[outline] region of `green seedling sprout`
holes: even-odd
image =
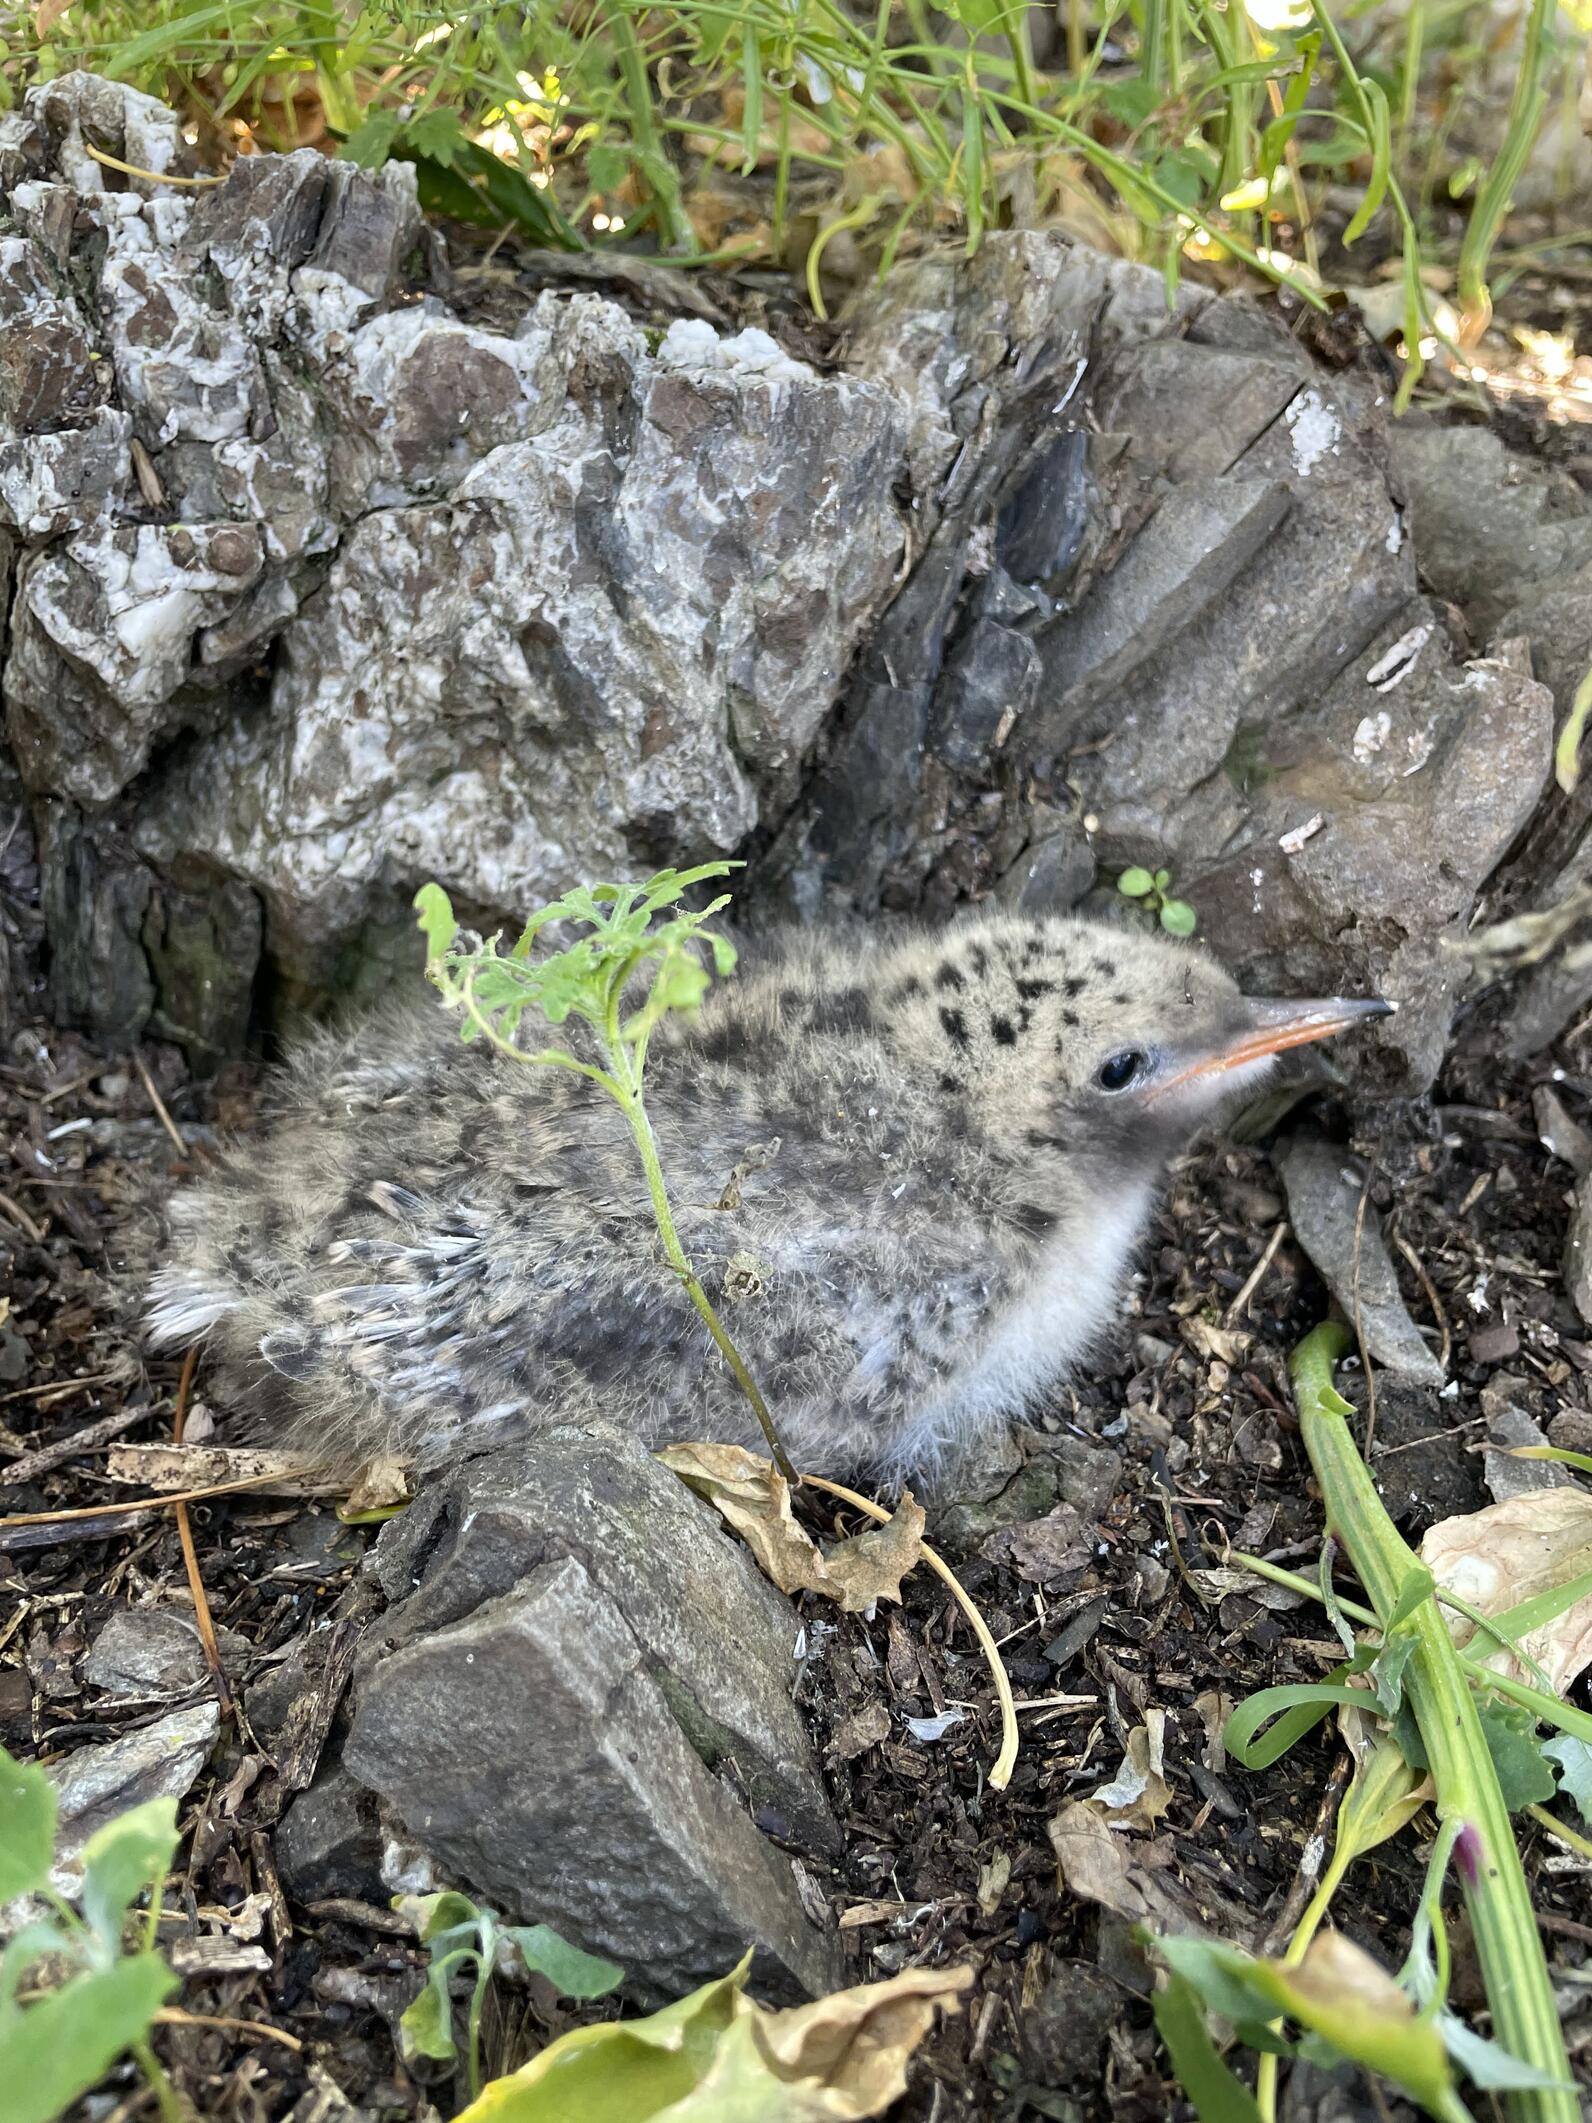
[[[57,1814],[54,1786],[41,1768],[17,1760],[0,1747],[0,1907],[20,1897],[36,1898],[49,1912],[22,1922],[0,1953],[0,2106],[7,2123],[50,2123],[87,2092],[124,2053],[133,2055],[156,2097],[163,2123],[183,2123],[183,2111],[148,2039],[154,2016],[178,1982],[155,1949],[162,1886],[177,1845],[175,1801],[164,1797],[127,1810],[97,1831],[81,1851],[81,1915],[51,1884]],[[19,1998],[23,1977],[44,1963],[66,1971],[65,1978],[26,2005]],[[136,1950],[125,1951],[124,1934],[131,1905],[146,1891],[150,1899]]]
[[[503,1941],[517,1948],[527,1970],[544,1975],[563,1996],[582,2002],[609,1994],[624,1977],[621,1967],[575,1947],[547,1925],[515,1926],[455,1890],[423,1896],[396,1896],[392,1906],[413,1925],[417,1938],[427,1947],[430,1963],[425,1986],[400,2017],[400,2045],[406,2059],[421,2056],[448,2063],[457,2060],[451,1985],[454,1979],[474,1969],[466,2015],[467,2069],[471,2102],[482,2094],[481,2032],[484,2004]]]
[[[1197,914],[1187,901],[1171,895],[1171,872],[1164,868],[1153,871],[1140,866],[1131,866],[1119,875],[1116,888],[1122,896],[1142,903],[1157,915],[1162,928],[1171,935],[1184,938],[1193,935],[1197,927]]]
[[[734,945],[707,925],[729,900],[724,894],[696,913],[680,905],[693,886],[728,874],[740,865],[716,861],[684,871],[665,869],[642,884],[580,886],[532,916],[512,948],[459,929],[448,895],[434,882],[423,887],[414,903],[427,944],[427,973],[449,1007],[462,1013],[464,1039],[483,1039],[516,1064],[570,1070],[599,1085],[622,1110],[637,1146],[665,1256],[753,1409],[779,1471],[794,1488],[798,1481],[761,1392],[680,1244],[642,1091],[650,1038],[668,1013],[693,1014],[708,991],[713,975],[728,976],[737,961]],[[515,1036],[527,1013],[557,1029],[573,1019],[586,1026],[593,1059],[565,1045],[520,1045]],[[577,933],[564,948],[533,956],[544,933],[557,924]]]
[[[1367,1603],[1345,1600],[1331,1589],[1331,1542],[1317,1583],[1245,1555],[1231,1559],[1322,1603],[1351,1657],[1322,1683],[1264,1689],[1232,1713],[1223,1740],[1242,1767],[1265,1768],[1332,1711],[1347,1705],[1384,1721],[1385,1732],[1361,1763],[1339,1808],[1334,1853],[1281,1961],[1263,1961],[1210,1942],[1154,1941],[1171,1974],[1156,2016],[1170,2054],[1202,2117],[1275,2123],[1278,2054],[1346,2055],[1389,2078],[1442,2123],[1461,2123],[1469,2114],[1451,2078],[1456,2064],[1478,2088],[1499,2094],[1515,2123],[1576,2123],[1581,2113],[1511,1818],[1561,1787],[1580,1803],[1592,1757],[1592,1719],[1543,1686],[1494,1673],[1482,1660],[1495,1643],[1522,1657],[1516,1640],[1585,1593],[1581,1577],[1490,1619],[1439,1587],[1394,1527],[1348,1426],[1354,1409],[1335,1392],[1333,1369],[1352,1344],[1347,1328],[1331,1322],[1306,1337],[1290,1363],[1303,1443],[1321,1490],[1329,1532],[1358,1574]],[[1401,1830],[1428,1798],[1439,1824],[1406,1962],[1396,1984],[1371,1968],[1382,1988],[1300,1981],[1333,1892],[1354,1860]],[[1491,2014],[1493,2040],[1477,2035],[1448,2006],[1450,1967],[1440,1899],[1450,1870],[1459,1874]],[[1217,2013],[1262,2052],[1254,2100],[1215,2051],[1203,2015]],[[1456,1647],[1441,1610],[1447,1605],[1479,1625],[1483,1658]],[[1539,1722],[1557,1726],[1560,1738],[1540,1746],[1534,1732]],[[1283,2037],[1285,2019],[1306,2030],[1297,2045]],[[1357,1643],[1350,1622],[1368,1631]]]

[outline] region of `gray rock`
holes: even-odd
[[[1273,1154],[1287,1197],[1289,1219],[1295,1235],[1328,1287],[1347,1320],[1359,1319],[1369,1354],[1390,1369],[1415,1382],[1440,1385],[1445,1374],[1406,1312],[1375,1210],[1368,1202],[1363,1220],[1359,1216],[1361,1184],[1345,1166],[1345,1153],[1319,1138],[1295,1134],[1278,1145]]]
[[[1054,714],[1080,715],[1120,690],[1130,675],[1222,596],[1272,538],[1290,506],[1289,490],[1278,480],[1226,476],[1177,486],[1167,495],[1119,561],[1069,623],[1058,626],[1047,646],[1045,666]]]
[[[381,1535],[371,1566],[393,1606],[382,1623],[380,1658],[452,1627],[550,1561],[573,1554],[645,1650],[645,1664],[690,1742],[710,1770],[731,1764],[754,1809],[778,1820],[784,1837],[833,1854],[840,1838],[790,1694],[797,1627],[793,1610],[705,1506],[632,1437],[556,1428],[539,1437],[536,1455],[506,1454],[477,1458],[428,1491]]]
[[[262,892],[270,952],[300,968],[329,965],[379,899],[436,874],[467,903],[508,912],[556,893],[572,876],[626,873],[637,857],[732,849],[794,783],[857,636],[885,599],[904,535],[887,492],[900,449],[900,416],[884,392],[805,375],[771,380],[731,369],[680,370],[652,360],[624,314],[595,297],[540,298],[537,335],[518,344],[527,379],[551,367],[562,398],[545,440],[501,443],[458,479],[448,503],[368,514],[344,541],[324,589],[285,632],[268,710],[198,746],[145,800],[135,829],[138,846],[160,865],[197,852]],[[546,403],[524,401],[527,425],[548,420]],[[440,479],[445,461],[434,449],[424,483]]]
[[[1019,911],[1032,914],[1070,911],[1084,899],[1095,881],[1096,865],[1086,836],[1080,828],[1065,824],[1055,831],[1044,831],[1043,814],[1034,820],[1035,834],[1002,874],[997,889],[1001,901]]]
[[[890,596],[906,533],[896,501],[907,422],[890,390],[809,370],[749,335],[727,342],[699,323],[654,352],[621,309],[593,295],[542,296],[513,336],[464,325],[433,301],[399,301],[419,227],[411,168],[368,174],[312,153],[244,158],[221,185],[190,198],[141,180],[110,191],[84,143],[162,172],[183,152],[175,115],[116,86],[77,75],[30,91],[0,136],[16,217],[0,248],[0,538],[23,541],[4,676],[9,737],[56,856],[45,899],[62,1015],[114,1036],[173,1029],[211,1062],[239,1040],[262,950],[286,996],[309,1001],[383,966],[416,884],[434,873],[481,915],[512,913],[586,875],[733,848],[791,799],[855,646]],[[179,901],[196,877],[226,896],[209,929]]]
[[[648,1653],[614,1603],[573,1554],[531,1569],[512,1590],[482,1602],[466,1618],[400,1645],[374,1662],[363,1677],[344,1760],[449,1874],[518,1920],[548,1921],[583,1945],[623,1962],[643,1999],[680,1994],[729,1966],[753,1943],[760,1983],[778,1993],[822,1993],[839,1981],[835,1945],[806,1916],[790,1868],[690,1746],[648,1670]]]
[[[110,188],[88,145],[160,173],[185,153],[176,115],[120,86],[79,74],[33,87],[0,127],[10,218],[0,242],[0,559],[16,576],[3,675],[8,730],[38,828],[55,1005],[63,1019],[118,1038],[163,1031],[206,1067],[237,1046],[251,1015],[369,994],[416,963],[409,899],[434,874],[487,926],[586,877],[758,847],[746,904],[802,916],[943,913],[995,891],[1022,907],[1065,907],[1128,861],[1170,867],[1209,941],[1251,985],[1381,986],[1405,1007],[1354,1049],[1373,1087],[1419,1090],[1437,1066],[1463,967],[1443,951],[1545,785],[1552,710],[1592,655],[1592,517],[1579,490],[1469,430],[1399,429],[1361,381],[1320,377],[1288,332],[1256,307],[1185,286],[1169,311],[1159,275],[1044,232],[997,233],[972,262],[940,255],[904,266],[851,317],[847,373],[817,374],[761,337],[682,319],[656,348],[619,307],[591,293],[543,293],[511,335],[462,321],[404,277],[421,230],[408,166],[370,174],[309,152],[249,158],[197,196],[139,178]],[[1530,639],[1532,672],[1457,660],[1416,585],[1410,513],[1429,584]],[[1400,635],[1431,627],[1412,669],[1385,693],[1370,674]]]
[[[324,1764],[309,1788],[295,1796],[286,1809],[273,1839],[276,1861],[285,1886],[300,1900],[312,1901],[336,1895],[380,1903],[383,1899],[382,1836],[375,1800],[342,1763]]]
[[[1574,1191],[1572,1211],[1566,1234],[1562,1270],[1565,1289],[1582,1320],[1592,1326],[1592,1177],[1579,1180]]]
[[[1253,991],[1373,992],[1399,1003],[1373,1049],[1356,1048],[1362,1070],[1388,1089],[1418,1090],[1437,1072],[1466,964],[1442,946],[1459,932],[1481,884],[1507,852],[1539,800],[1550,772],[1554,705],[1543,686],[1494,662],[1454,663],[1433,609],[1419,600],[1401,609],[1334,683],[1281,719],[1253,723],[1235,734],[1224,769],[1195,778],[1199,764],[1167,769],[1129,740],[1101,770],[1116,800],[1101,799],[1103,818],[1124,857],[1158,846],[1223,958]],[[1125,829],[1136,822],[1147,836],[1137,841]]]
[[[1494,1379],[1482,1399],[1487,1421],[1486,1449],[1483,1454],[1483,1479],[1494,1501],[1501,1503],[1539,1489],[1575,1486],[1575,1477],[1566,1466],[1550,1461],[1516,1458],[1512,1448],[1548,1446],[1548,1438],[1537,1422],[1505,1396],[1513,1382],[1502,1376]]]
[[[97,1634],[84,1661],[81,1674],[89,1685],[113,1695],[131,1697],[178,1693],[205,1683],[208,1668],[197,1628],[191,1617],[171,1608],[144,1606],[116,1608]],[[246,1647],[232,1632],[220,1631],[217,1638],[224,1666]]]
[[[1554,703],[1527,673],[1490,662],[1458,663],[1435,610],[1419,599],[1401,487],[1387,465],[1386,411],[1356,382],[1318,378],[1297,346],[1256,311],[1186,290],[1169,320],[1138,269],[1086,257],[1055,237],[994,238],[964,274],[927,262],[894,277],[879,311],[859,318],[854,363],[909,395],[923,544],[915,572],[864,652],[843,707],[839,739],[781,835],[764,895],[801,915],[918,907],[940,912],[992,890],[1019,904],[1074,904],[1095,867],[1168,866],[1209,942],[1252,987],[1376,988],[1401,1002],[1400,1015],[1355,1048],[1362,1076],[1381,1089],[1419,1090],[1436,1071],[1465,969],[1442,949],[1528,818],[1547,781]],[[1386,653],[1419,631],[1420,652],[1390,674]]]
[[[95,1832],[119,1813],[158,1797],[183,1798],[202,1769],[219,1732],[219,1706],[212,1700],[172,1712],[109,1741],[78,1748],[51,1772],[57,1795],[58,1835],[52,1882],[60,1893],[73,1893],[81,1874],[80,1853]]]
[[[1592,562],[1592,500],[1564,470],[1509,450],[1498,435],[1486,428],[1441,426],[1408,419],[1395,423],[1388,434],[1393,463],[1408,500],[1422,578],[1438,595],[1466,609],[1478,640],[1500,630],[1503,620],[1531,584],[1549,585]],[[1501,631],[1523,631],[1511,623]]]

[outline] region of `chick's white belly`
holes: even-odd
[[[899,1469],[932,1467],[966,1447],[977,1433],[1018,1415],[1063,1379],[1071,1366],[1104,1336],[1114,1321],[1123,1280],[1143,1232],[1154,1190],[1136,1185],[1092,1208],[1087,1219],[1065,1225],[1047,1244],[1031,1282],[994,1319],[981,1343],[916,1412],[889,1455]]]

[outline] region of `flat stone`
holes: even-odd
[[[1466,609],[1479,639],[1494,632],[1532,584],[1551,585],[1579,567],[1592,565],[1592,501],[1565,470],[1514,452],[1488,427],[1430,425],[1416,418],[1393,423],[1388,436],[1393,463],[1407,495],[1424,578],[1437,594]]]
[[[1441,1386],[1445,1374],[1406,1311],[1376,1212],[1368,1202],[1363,1220],[1359,1216],[1361,1185],[1345,1168],[1345,1153],[1325,1140],[1293,1134],[1272,1151],[1287,1196],[1289,1220],[1298,1241],[1326,1283],[1346,1319],[1360,1321],[1370,1356],[1410,1380]]]
[[[382,1838],[377,1806],[370,1794],[341,1762],[324,1765],[309,1788],[292,1798],[275,1833],[274,1848],[278,1869],[287,1888],[301,1901],[345,1896],[379,1903],[385,1898],[382,1871]]]
[[[178,1693],[204,1683],[209,1669],[193,1618],[171,1608],[145,1606],[116,1608],[96,1635],[81,1669],[85,1682],[112,1695],[130,1697]],[[246,1646],[231,1632],[218,1632],[218,1644],[224,1664]]]
[[[175,1711],[109,1741],[80,1747],[51,1772],[57,1795],[58,1822],[56,1859],[51,1881],[60,1893],[73,1893],[81,1875],[80,1853],[95,1832],[118,1814],[159,1797],[183,1798],[198,1776],[219,1734],[219,1706],[212,1700]]]
[[[1592,1177],[1580,1179],[1575,1189],[1570,1220],[1566,1234],[1562,1270],[1565,1289],[1582,1320],[1592,1327]]]
[[[730,1763],[754,1810],[780,1822],[782,1836],[828,1854],[839,1849],[839,1835],[791,1695],[797,1627],[794,1612],[710,1510],[631,1436],[555,1428],[539,1435],[535,1454],[505,1453],[478,1458],[430,1488],[382,1534],[373,1558],[374,1573],[394,1605],[381,1623],[379,1658],[456,1625],[551,1561],[573,1554],[645,1650],[647,1668],[689,1740],[710,1770]]]
[[[1057,628],[1046,647],[1045,674],[1058,712],[1080,713],[1118,688],[1132,671],[1165,648],[1189,622],[1223,594],[1267,542],[1289,510],[1290,495],[1281,481],[1224,477],[1176,487],[1150,519],[1121,560],[1071,622]]]
[[[511,1591],[483,1602],[465,1619],[400,1645],[366,1670],[343,1760],[450,1875],[518,1921],[547,1921],[585,1947],[622,1962],[642,1999],[681,1994],[728,1967],[752,1944],[759,1983],[776,1994],[821,1994],[840,1981],[836,1943],[806,1917],[790,1867],[691,1748],[650,1673],[647,1652],[611,1598],[572,1554],[532,1569]]]

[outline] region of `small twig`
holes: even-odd
[[[153,171],[121,160],[85,141],[83,145],[88,155],[98,163],[122,174],[151,182],[168,184],[184,188],[204,188],[225,183],[224,174],[190,177]]]
[[[198,1560],[185,1501],[174,1502],[173,1510],[201,1643],[216,1689],[222,1717],[231,1716],[233,1704]],[[199,1355],[196,1344],[186,1351],[177,1390],[173,1421],[173,1443],[182,1443],[191,1387]]]
[[[46,1232],[7,1194],[0,1191],[0,1208],[33,1243],[42,1245]]]
[[[181,2008],[158,2008],[153,2017],[158,2024],[208,2027],[225,2031],[243,2033],[272,2040],[298,2053],[302,2052],[304,2044],[299,2038],[271,2024],[251,2020],[192,2013]]]
[[[1285,1219],[1280,1219],[1272,1231],[1263,1252],[1224,1314],[1224,1324],[1230,1324],[1240,1318],[1257,1290],[1276,1254],[1288,1227]]]
[[[74,1379],[54,1380],[41,1384],[17,1388],[0,1395],[0,1406],[24,1399],[35,1399],[41,1401],[51,1397],[89,1389],[113,1382],[117,1374],[109,1371]]]
[[[1295,1875],[1283,1905],[1258,1951],[1267,1958],[1276,1956],[1291,1937],[1318,1884],[1322,1864],[1330,1847],[1339,1805],[1354,1768],[1354,1755],[1345,1747],[1334,1762],[1323,1789],[1314,1828],[1305,1845],[1305,1857]],[[1316,1854],[1313,1868],[1309,1861],[1312,1851]]]
[[[988,1778],[992,1789],[1003,1790],[1007,1787],[1017,1758],[1019,1739],[1015,1707],[1009,1680],[998,1647],[977,1606],[948,1565],[925,1543],[920,1550],[923,1561],[944,1581],[967,1617],[989,1666],[1000,1706],[1003,1738],[1001,1748]],[[881,1524],[888,1522],[892,1514],[854,1491],[823,1478],[805,1474],[802,1484],[837,1496]]]
[[[25,1453],[0,1472],[0,1489],[16,1486],[34,1480],[80,1454],[95,1449],[148,1415],[147,1407],[134,1406],[121,1408],[51,1444]]]
[[[137,1070],[159,1120],[168,1136],[180,1154],[187,1155],[188,1147],[176,1126],[156,1086],[142,1055],[135,1051],[133,1058]]]
[[[174,1495],[168,1494],[61,1510],[0,1516],[0,1528],[50,1524],[162,1510],[176,1503],[189,1503],[264,1488],[282,1479],[280,1473],[270,1473],[224,1483],[207,1485]]]
[[[1582,1861],[1592,1860],[1592,1842],[1561,1821],[1544,1806],[1533,1804],[1524,1809],[1528,1816]]]
[[[1449,1320],[1433,1281],[1420,1258],[1410,1243],[1401,1235],[1395,1234],[1395,1244],[1416,1275],[1440,1331],[1441,1341],[1439,1353],[1439,1365],[1446,1373],[1452,1349],[1452,1336]]]

